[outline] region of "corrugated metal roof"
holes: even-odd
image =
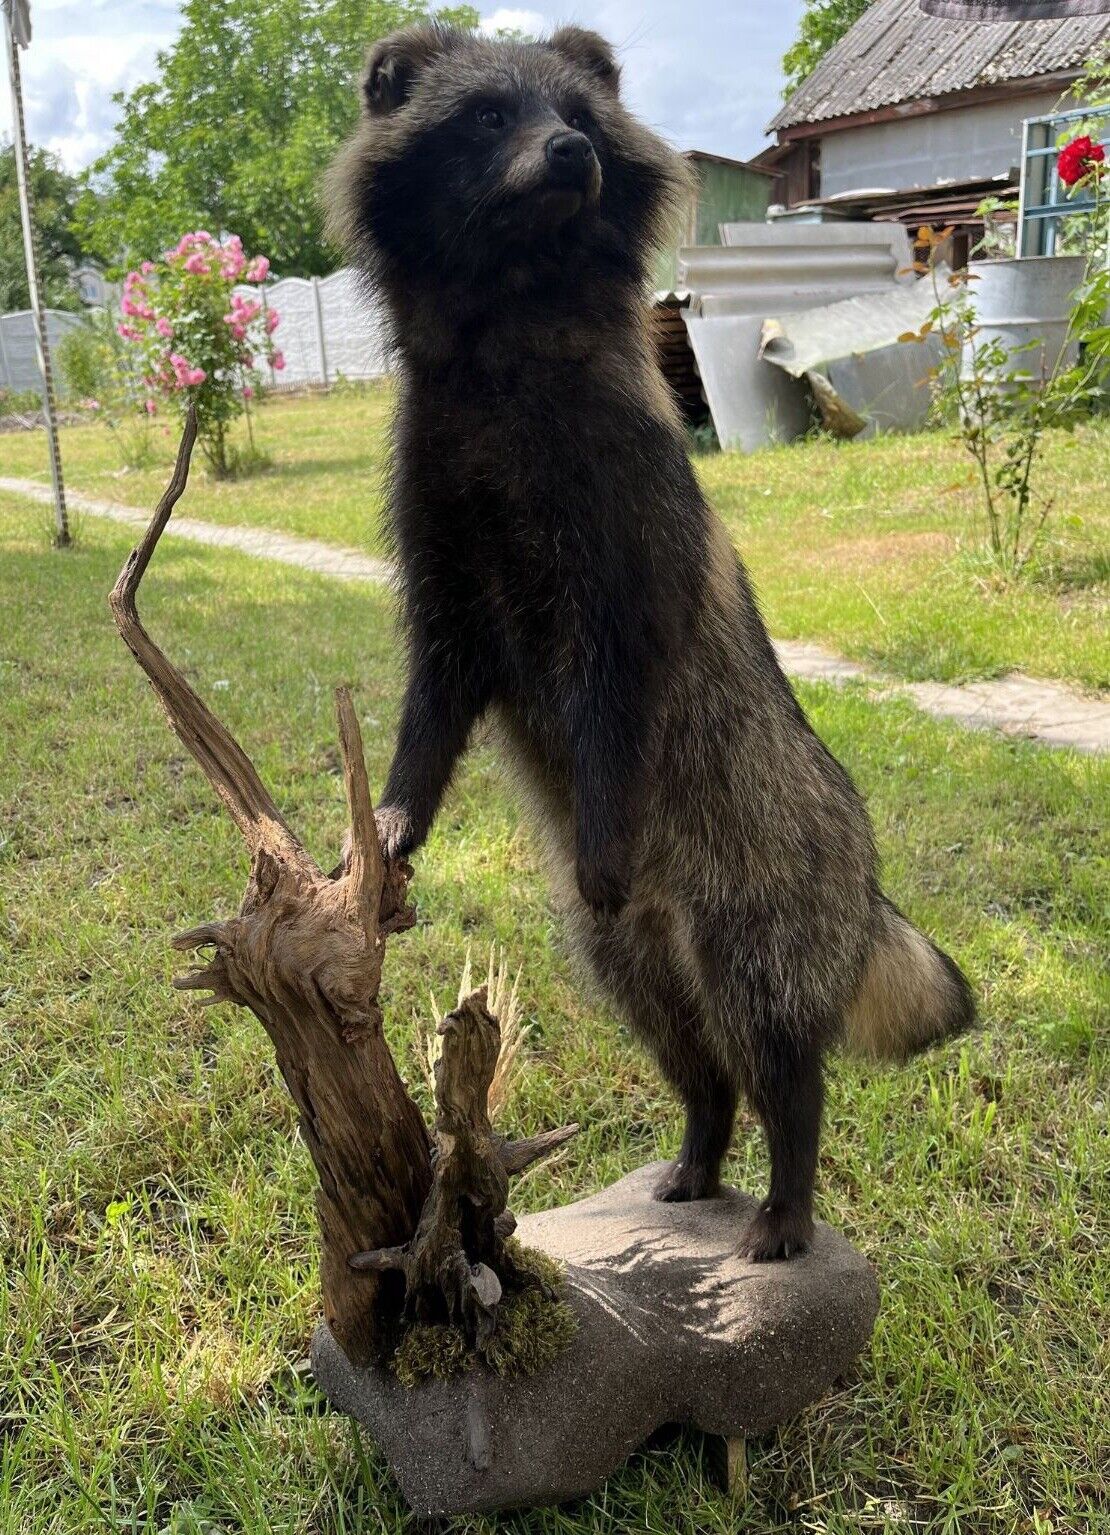
[[[804,123],[815,123],[912,101],[985,86],[1014,82],[1080,69],[1099,43],[1110,38],[1110,16],[1093,16],[1070,19],[972,24],[923,15],[916,0],[874,0],[859,20],[822,60],[768,126],[771,132]]]

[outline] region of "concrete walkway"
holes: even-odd
[[[783,668],[793,677],[836,684],[859,680],[889,696],[906,696],[929,715],[956,720],[963,726],[998,731],[1088,753],[1110,752],[1110,702],[1084,697],[1063,684],[1030,678],[1017,673],[986,681],[957,685],[934,682],[904,682],[834,655],[814,644],[797,641],[775,642]],[[209,546],[224,547],[343,580],[387,583],[391,568],[386,561],[352,550],[265,529],[222,525],[174,516],[165,534]],[[82,513],[145,529],[150,517],[145,511],[70,491],[66,500]],[[0,475],[0,489],[47,503],[53,501],[50,488],[36,481]]]
[[[1110,752],[1110,703],[1081,695],[1061,683],[1031,678],[1016,672],[991,680],[961,684],[901,681],[826,652],[821,647],[807,642],[775,641],[782,667],[793,677],[838,683],[860,680],[887,694],[909,697],[921,710],[936,717],[952,719],[969,728],[990,729],[1088,753]]]
[[[229,548],[340,579],[382,583],[388,581],[391,572],[388,562],[351,550],[262,528],[223,525],[179,516],[175,512],[164,534],[206,545]],[[145,530],[150,520],[150,512],[96,498],[71,490],[66,491],[67,505],[85,514]],[[14,477],[0,476],[0,490],[28,497],[44,503],[53,504],[52,489],[38,482]]]

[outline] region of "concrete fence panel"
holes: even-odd
[[[388,355],[381,313],[375,302],[364,293],[354,269],[343,269],[320,279],[284,278],[262,289],[265,305],[279,313],[281,320],[274,339],[285,360],[285,369],[273,375],[271,383],[279,387],[334,384],[338,378],[365,380],[383,377],[388,373]],[[240,290],[248,297],[258,297],[259,288],[246,286]]]
[[[30,310],[7,313],[0,317],[0,388],[17,393],[32,391],[42,394],[42,379],[37,354],[33,317]],[[82,316],[66,311],[49,309],[45,311],[48,342],[52,353],[67,332],[82,323]]]
[[[285,278],[264,286],[242,286],[238,291],[251,298],[262,297],[266,306],[277,311],[281,320],[274,339],[285,360],[285,369],[272,374],[267,382],[278,388],[333,385],[338,379],[371,380],[388,374],[389,358],[381,307],[366,294],[354,269],[342,269],[321,279]],[[31,312],[25,311],[0,316],[0,388],[19,392],[42,389]],[[57,310],[47,310],[48,340],[53,351],[67,331],[82,323],[82,316]]]

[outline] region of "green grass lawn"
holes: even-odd
[[[385,443],[391,400],[389,387],[334,392],[326,397],[273,397],[253,416],[256,445],[271,461],[270,467],[243,478],[219,481],[207,474],[199,448],[192,476],[189,515],[209,521],[267,527],[363,549],[377,548]],[[151,510],[164,488],[177,449],[178,427],[168,418],[157,418],[149,427],[150,467],[124,471],[114,434],[102,424],[70,426],[61,430],[61,449],[67,482],[89,494]],[[45,438],[41,432],[0,434],[0,475],[21,475],[50,483]],[[245,445],[246,437],[242,423],[236,428],[235,443]]]
[[[202,1008],[170,988],[172,932],[234,910],[246,875],[239,837],[165,724],[144,680],[112,629],[104,597],[129,547],[125,529],[87,520],[75,551],[50,553],[21,499],[0,496],[0,1404],[0,1531],[7,1535],[78,1535],[94,1531],[307,1535],[414,1530],[371,1443],[325,1409],[300,1367],[318,1310],[310,1166],[260,1026],[244,1011]],[[983,1031],[902,1069],[877,1072],[840,1060],[832,1071],[818,1210],[865,1250],[879,1271],[883,1305],[872,1349],[830,1398],[751,1448],[750,1497],[735,1509],[711,1487],[696,1436],[637,1456],[592,1499],[555,1511],[454,1526],[542,1535],[623,1532],[925,1531],[1025,1535],[1097,1530],[1110,1444],[1106,1406],[1110,1222],[1105,951],[1107,763],[934,723],[900,702],[873,703],[857,690],[805,689],[802,698],[823,735],[850,766],[871,804],[892,895],[964,963],[982,998]],[[413,1021],[430,991],[452,995],[466,948],[502,942],[521,963],[533,1045],[504,1127],[514,1133],[579,1119],[585,1128],[559,1167],[541,1170],[520,1189],[521,1209],[577,1197],[678,1146],[680,1116],[650,1063],[570,967],[537,860],[488,751],[474,751],[416,868],[421,925],[390,945],[385,986],[390,1035],[408,1079],[417,1081]],[[143,587],[148,626],[246,745],[288,816],[323,862],[335,859],[343,822],[331,689],[354,684],[375,786],[384,778],[400,693],[386,596],[227,553],[166,541]],[[729,1176],[758,1191],[766,1166],[756,1125],[742,1119]],[[181,507],[193,515],[212,492],[202,482]],[[278,407],[268,420],[297,422],[301,407]]]
[[[1110,421],[1101,421],[1072,434],[1054,433],[1047,446],[1048,481],[1057,494],[1057,511],[1035,575],[1008,588],[998,583],[982,552],[983,527],[969,458],[951,438],[938,432],[852,444],[819,440],[745,456],[717,454],[700,460],[703,483],[751,568],[770,627],[778,636],[813,640],[911,679],[957,680],[1021,670],[1037,676],[1064,678],[1096,690],[1110,685]]]
[[[750,567],[770,626],[778,636],[813,640],[911,679],[965,679],[1016,670],[1070,680],[1092,690],[1110,686],[1110,421],[1050,437],[1047,462],[1058,505],[1036,577],[1009,588],[999,585],[980,554],[981,527],[970,461],[958,445],[940,432],[851,445],[815,440],[745,456],[717,454],[697,460],[702,480]],[[268,526],[365,549],[379,549],[380,489],[391,391],[385,387],[325,397],[270,400],[258,415],[256,435],[273,469],[240,481],[220,483],[196,474],[189,514],[210,520]],[[63,454],[69,480],[81,489],[146,508],[157,501],[176,445],[175,435],[161,423],[154,430],[155,466],[122,475],[111,435],[102,425],[63,431]],[[0,435],[0,473],[48,477],[41,433]]]

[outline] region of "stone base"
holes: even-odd
[[[754,1265],[736,1256],[741,1232],[756,1206],[752,1197],[728,1189],[718,1198],[686,1204],[657,1204],[650,1194],[666,1163],[645,1166],[598,1194],[564,1207],[520,1218],[518,1237],[567,1264],[565,1297],[579,1319],[577,1335],[551,1368],[533,1377],[501,1379],[486,1371],[406,1389],[386,1370],[354,1368],[323,1325],[312,1342],[315,1381],[335,1407],[358,1418],[381,1446],[411,1508],[422,1516],[454,1515],[526,1504],[549,1504],[589,1494],[662,1424],[684,1423],[730,1442],[766,1432],[821,1396],[868,1342],[878,1307],[877,1283],[869,1265],[838,1232],[819,1224],[811,1252],[783,1263]]]

